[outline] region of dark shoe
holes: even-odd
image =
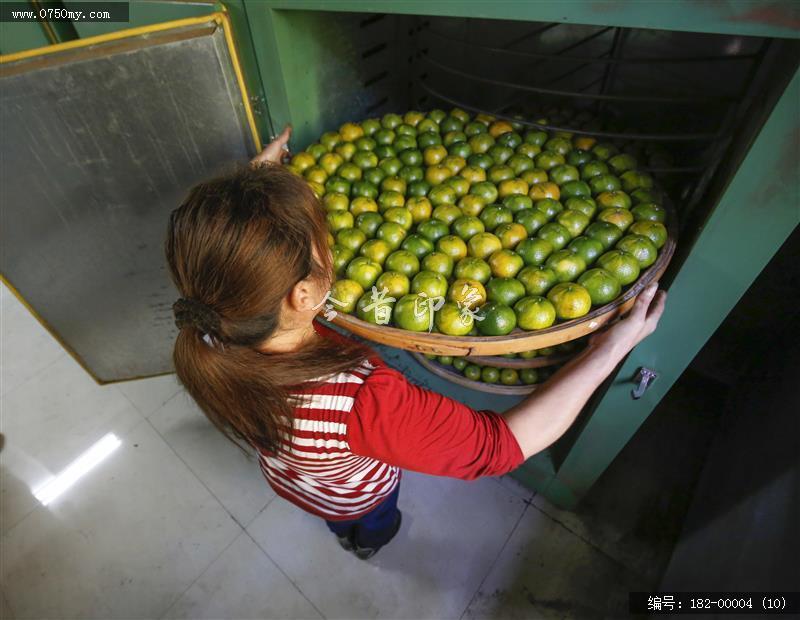
[[[396,521],[390,536],[382,545],[374,547],[362,547],[358,545],[357,541],[354,541],[354,547],[353,552],[359,559],[366,560],[374,556],[380,549],[391,541],[398,532],[401,526],[402,520],[402,514],[398,509]]]
[[[354,551],[355,547],[352,539],[352,535],[344,536],[340,536],[336,536],[338,542],[343,549],[347,551]]]

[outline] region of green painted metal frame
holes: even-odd
[[[800,100],[800,75],[796,74],[776,105],[707,222],[669,288],[670,298],[660,329],[633,352],[583,414],[576,431],[546,451],[528,460],[513,476],[560,506],[572,509],[632,437],[800,220],[800,198],[796,171],[800,162],[797,138],[800,132],[796,101]],[[244,0],[274,126],[290,122],[295,126],[296,145],[308,144],[324,129],[317,124],[325,94],[319,91],[315,73],[331,52],[305,32],[313,11],[377,12],[559,22],[759,36],[797,38],[800,33],[800,3],[743,1],[734,3],[664,2],[549,2],[414,0],[402,2],[377,2],[297,0]],[[632,377],[641,365],[656,369],[660,376],[641,400],[631,399]],[[409,367],[410,374],[422,372]]]

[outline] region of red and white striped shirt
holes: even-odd
[[[260,451],[260,465],[265,476],[277,494],[311,513],[332,521],[354,519],[369,512],[391,493],[399,482],[401,467],[419,472],[469,479],[489,475],[501,475],[519,466],[524,461],[519,446],[502,417],[492,412],[474,410],[459,402],[409,383],[402,374],[390,368],[379,358],[374,357],[347,372],[337,373],[318,386],[308,389],[294,388],[292,395],[299,398],[293,412],[292,429],[274,452]],[[328,338],[341,339],[345,337],[315,321],[317,331]]]

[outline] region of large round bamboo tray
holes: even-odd
[[[588,313],[584,317],[556,324],[543,330],[527,331],[517,328],[505,336],[488,337],[484,336],[451,336],[438,333],[415,332],[389,326],[378,326],[362,320],[353,315],[338,313],[332,322],[359,336],[386,345],[411,351],[438,355],[459,356],[492,356],[550,347],[580,338],[595,331],[630,310],[639,294],[652,282],[657,281],[666,270],[674,254],[677,236],[676,214],[666,199],[667,219],[668,238],[655,263],[643,272],[638,279],[617,299]]]
[[[421,365],[434,374],[446,380],[474,390],[500,395],[528,395],[536,389],[537,384],[527,385],[513,385],[509,386],[500,384],[492,384],[468,379],[458,372],[454,370],[447,370],[440,364],[426,358],[422,354],[412,353],[413,356]]]

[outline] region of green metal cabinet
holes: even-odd
[[[664,396],[800,220],[800,191],[797,172],[800,168],[800,115],[800,76],[796,70],[772,109],[765,111],[764,122],[741,161],[723,176],[728,186],[718,189],[716,205],[702,204],[703,213],[668,274],[669,299],[660,329],[637,348],[594,398],[569,433],[549,449],[532,458],[513,475],[561,507],[572,508],[599,477]],[[292,0],[243,0],[273,126],[293,123],[298,148],[314,140],[321,132],[331,128],[327,108],[337,88],[351,96],[363,87],[352,73],[353,52],[347,40],[336,36],[336,15],[358,12],[521,20],[798,39],[800,18],[797,3],[739,2],[735,3],[659,2],[510,2],[429,1],[379,2]],[[640,366],[656,370],[658,378],[639,400],[632,399],[633,378]],[[406,353],[394,353],[391,358],[416,379],[425,381],[427,373],[408,361]],[[480,406],[484,398],[456,389],[457,397]]]

